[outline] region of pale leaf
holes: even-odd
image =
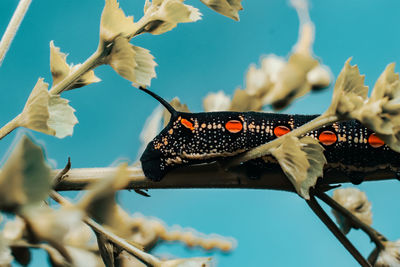
[[[129,173],[126,162],[119,166],[114,176],[104,179],[100,182],[88,186],[87,191],[78,204],[81,209],[86,211],[89,215],[99,223],[106,225],[113,229],[116,233],[122,237],[128,237],[132,231],[128,224],[129,216],[122,208],[117,205],[116,200],[116,195],[117,191],[122,189],[130,182],[129,177]]]
[[[48,127],[47,122],[49,120],[50,116],[48,108],[49,101],[48,84],[44,82],[42,78],[40,78],[33,89],[29,97],[21,114],[21,126],[50,135],[55,135],[55,130]]]
[[[75,110],[69,105],[69,101],[63,98],[58,95],[51,95],[49,99],[49,105],[48,110],[49,108],[50,117],[47,123],[49,127],[55,131],[55,136],[59,138],[63,138],[67,136],[71,136],[73,133],[73,127],[79,122],[74,114]]]
[[[179,98],[177,97],[175,97],[169,102],[172,107],[177,111],[182,112],[186,112],[190,113],[190,111],[187,105],[180,102]],[[171,115],[169,111],[165,109],[164,108],[164,113],[163,117],[164,123],[164,127],[169,123]]]
[[[113,41],[117,36],[121,36],[127,38],[129,38],[135,28],[133,20],[133,17],[129,16],[129,17],[125,16],[123,10],[119,8],[119,3],[115,0],[105,0],[105,6],[102,13],[100,27],[100,37],[102,41],[107,42]]]
[[[372,218],[371,203],[369,202],[365,193],[356,188],[342,188],[336,189],[333,193],[333,199],[349,211],[364,223],[368,225],[372,225]],[[332,208],[332,212],[336,218],[336,220],[344,234],[347,234],[353,226],[351,222],[344,216],[339,212]]]
[[[48,195],[52,183],[50,175],[50,170],[45,162],[42,149],[31,141],[28,137],[23,136],[16,146],[4,165],[0,174],[0,209],[7,210],[18,210],[25,205],[35,205],[44,200]]]
[[[193,22],[201,19],[201,14],[198,9],[193,7],[189,5],[184,5],[182,0],[159,0],[150,2],[146,0],[145,9],[145,16],[149,16],[149,22],[143,30],[152,34],[161,34],[170,30],[176,27],[178,22],[179,23]]]
[[[378,253],[378,256],[375,263],[372,265],[375,267],[399,267],[400,265],[400,240],[398,240],[393,242],[389,241],[383,242],[384,246],[384,249],[380,251],[376,249],[375,248],[374,252]]]
[[[19,120],[21,126],[50,135],[53,135],[59,138],[63,138],[68,135],[72,135],[74,126],[78,121],[74,114],[74,109],[68,104],[68,100],[62,98],[58,95],[50,95],[47,89],[48,84],[43,82],[43,79],[39,79],[27,101],[22,113],[21,114]]]
[[[104,264],[101,259],[97,254],[92,251],[87,250],[73,247],[69,246],[64,247],[66,252],[68,253],[72,260],[72,263],[67,262],[65,258],[53,247],[42,243],[40,247],[44,249],[48,254],[53,266],[65,266],[88,267],[104,267]]]
[[[351,113],[357,112],[359,108],[363,106],[364,103],[367,98],[368,91],[368,87],[364,85],[364,75],[360,75],[357,65],[351,67],[350,62],[351,58],[346,61],[346,62],[337,79],[335,85],[331,104],[327,111],[328,114],[337,115],[343,118],[351,118]]]
[[[400,140],[399,136],[400,120],[400,84],[399,75],[394,72],[395,64],[393,63],[388,65],[383,73],[381,74],[376,83],[369,99],[354,115],[354,117],[361,121],[366,126],[376,132],[379,137],[389,146],[394,150],[400,152]]]
[[[77,227],[82,223],[83,213],[76,208],[72,207],[63,207],[57,210],[55,210],[47,206],[40,206],[35,208],[23,209],[24,217],[29,223],[30,229],[34,234],[37,237],[41,240],[47,241],[56,244],[63,245],[65,235],[70,231]]]
[[[226,95],[223,91],[220,91],[216,93],[209,93],[203,100],[203,105],[205,112],[221,111],[225,111],[229,110],[231,102],[231,101],[230,97]]]
[[[66,61],[67,55],[61,52],[59,48],[55,46],[53,40],[50,43],[50,67],[52,75],[53,81],[53,86],[57,84],[61,81],[68,75],[75,70],[80,67],[81,64],[69,66]],[[102,80],[96,77],[93,70],[89,70],[71,85],[69,86],[67,90],[78,88],[92,83],[100,82]]]
[[[198,257],[200,258],[183,258],[170,260],[164,261],[161,263],[161,267],[198,267],[196,266],[208,267],[213,266],[212,258],[202,258]]]
[[[242,112],[251,111],[260,111],[262,108],[262,103],[260,99],[260,98],[255,95],[252,95],[248,94],[246,90],[236,89],[233,97],[231,102],[229,110],[234,111]]]
[[[155,68],[156,64],[153,57],[148,50],[143,48],[134,46],[125,38],[121,37],[117,37],[114,42],[112,50],[106,61],[117,73],[126,79],[131,81],[135,84],[146,86],[150,85],[152,78],[156,77]]]
[[[312,88],[307,79],[307,73],[316,66],[318,65],[318,61],[311,57],[311,56],[298,53],[293,53],[290,57],[287,63],[280,70],[278,74],[277,80],[274,85],[273,88],[269,91],[264,100],[272,105],[276,109],[281,109],[285,107],[290,104],[293,100],[304,95],[309,92]]]
[[[4,238],[1,232],[0,233],[0,266],[4,267],[11,266],[12,260],[13,262],[13,257],[11,253],[11,249],[9,247],[7,242]]]
[[[290,136],[286,137],[284,136],[281,144],[277,147],[270,150],[271,154],[277,159],[283,171],[292,183],[298,194],[305,199],[309,199],[309,189],[316,184],[318,177],[322,177],[323,173],[323,168],[326,161],[325,157],[323,153],[323,148],[316,139],[307,136],[300,139]]]
[[[239,22],[239,18],[238,11],[242,10],[243,8],[241,4],[241,0],[201,0],[203,3],[213,10],[223,15],[233,19]]]
[[[323,65],[317,65],[317,66],[310,70],[307,74],[307,81],[312,87],[314,89],[324,88],[329,86],[331,82],[331,79],[332,75],[329,68],[327,66]]]

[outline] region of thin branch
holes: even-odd
[[[183,167],[174,170],[170,172],[159,182],[155,182],[145,177],[140,166],[132,166],[128,168],[130,182],[125,189],[156,189],[179,188],[225,188],[258,189],[265,189],[282,190],[295,192],[293,187],[278,165],[265,170],[260,177],[260,179],[251,179],[247,178],[245,170],[239,168],[237,171],[227,171],[219,164],[215,162],[213,163]],[[109,177],[115,174],[117,168],[111,167],[106,168],[90,168],[72,169],[65,175],[63,179],[54,189],[61,191],[76,190],[84,190],[87,185]],[[324,173],[324,178],[320,179],[318,183],[321,187],[345,183],[350,181],[346,174],[338,170],[331,170]],[[371,181],[396,179],[394,172],[387,170],[379,170],[374,172],[365,173],[365,181]],[[61,171],[59,170],[54,170],[54,176]]]
[[[0,140],[2,139],[14,130],[19,127],[20,123],[19,121],[21,116],[20,114],[17,116],[5,125],[4,126],[0,128]]]
[[[1,66],[5,56],[12,42],[25,15],[30,5],[31,1],[32,0],[20,0],[20,1],[10,21],[2,38],[0,42],[0,66]]]
[[[119,247],[123,249],[139,259],[145,263],[152,266],[161,266],[162,261],[152,255],[145,252],[139,249],[132,245],[122,238],[107,230],[102,226],[86,215],[83,219],[83,221],[99,234],[100,234]],[[54,191],[50,192],[50,197],[60,204],[64,206],[68,206],[73,205],[58,193]]]
[[[358,228],[364,231],[376,245],[379,249],[384,249],[384,245],[383,245],[382,241],[387,241],[386,237],[385,237],[377,231],[368,225],[364,223],[348,210],[333,199],[329,196],[326,193],[317,191],[315,195],[323,201],[333,209],[337,211],[350,220],[353,227]]]
[[[227,163],[225,167],[228,168],[253,159],[259,158],[268,154],[270,148],[275,147],[282,143],[283,138],[279,138],[267,143],[254,148],[240,155],[235,157]],[[318,129],[326,125],[329,125],[340,120],[336,115],[329,115],[323,114],[309,122],[301,126],[286,134],[285,136],[291,136],[300,137],[311,131]]]
[[[314,196],[311,194],[310,196],[310,200],[306,200],[307,203],[312,210],[334,235],[340,242],[349,252],[357,261],[361,266],[366,267],[371,267],[370,263],[369,263],[354,246],[341,231],[332,220],[326,213],[319,204],[316,200]]]

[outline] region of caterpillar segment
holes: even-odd
[[[293,115],[257,112],[219,112],[185,113],[176,111],[163,99],[147,89],[140,88],[155,98],[169,110],[171,114],[170,122],[148,145],[140,159],[144,173],[150,180],[159,181],[172,169],[182,166],[209,162],[237,155],[272,140],[285,134],[317,117],[317,115]],[[332,124],[306,134],[319,140],[325,149],[324,153],[327,160],[326,169],[338,169],[348,174],[354,184],[362,183],[363,173],[381,169],[389,169],[398,173],[400,169],[400,158],[397,152],[391,150],[374,132],[364,127],[356,120]],[[254,178],[258,175],[250,175]]]

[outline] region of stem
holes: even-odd
[[[387,241],[387,239],[373,228],[363,222],[353,214],[347,209],[341,205],[324,192],[323,192],[318,191],[314,194],[323,201],[333,209],[339,212],[344,216],[350,220],[353,226],[357,227],[364,231],[376,245],[378,249],[382,250],[384,247],[382,241]]]
[[[129,177],[129,183],[125,189],[143,189],[194,188],[227,188],[250,189],[263,189],[282,190],[294,192],[293,186],[286,177],[278,165],[274,168],[270,168],[263,170],[259,179],[248,179],[245,170],[239,166],[237,170],[233,171],[227,171],[219,164],[217,162],[193,166],[187,166],[170,171],[161,181],[157,182],[152,181],[146,178],[140,166],[132,166],[128,167]],[[63,177],[62,181],[54,187],[58,191],[83,190],[88,185],[111,176],[115,173],[116,168],[112,167],[104,168],[78,168],[69,170]],[[339,170],[332,170],[324,173],[324,179],[320,179],[320,186],[325,186],[335,184],[348,183],[350,182],[346,175]],[[365,173],[365,181],[371,181],[395,179],[395,175],[392,171],[386,170],[377,170],[377,171]],[[62,170],[54,170],[52,175],[56,176]]]
[[[282,143],[283,138],[278,138],[267,143],[254,148],[240,155],[235,157],[231,160],[227,162],[226,167],[228,168],[253,159],[259,158],[268,154],[271,147],[276,147]],[[311,131],[333,123],[338,121],[340,119],[335,115],[327,115],[323,114],[309,122],[301,126],[286,134],[285,137],[290,136],[300,137]]]
[[[110,241],[119,247],[125,250],[145,263],[151,266],[161,266],[161,261],[157,258],[152,255],[140,250],[127,242],[127,241],[111,232],[107,230],[102,226],[89,217],[85,216],[83,219],[83,221],[99,234],[103,235],[105,237]],[[58,193],[54,191],[50,191],[50,197],[60,204],[64,206],[68,206],[73,205]]]
[[[32,0],[20,0],[20,1],[10,21],[2,38],[0,42],[0,66],[1,66],[5,56],[12,42],[25,15],[30,5],[31,1]]]
[[[312,210],[334,235],[340,242],[357,261],[361,266],[366,267],[371,267],[370,263],[367,262],[367,261],[361,254],[347,238],[336,225],[332,220],[326,213],[319,204],[316,200],[314,196],[311,193],[310,197],[310,200],[306,200],[307,203]]]
[[[105,51],[101,49],[97,49],[88,59],[75,70],[54,86],[49,90],[50,94],[56,95],[61,93],[66,90],[78,79],[84,74],[88,71],[92,69],[97,65],[98,65],[100,61],[103,56],[103,51]]]
[[[13,119],[1,128],[0,129],[0,140],[2,139],[14,130],[20,126],[20,122],[19,121],[20,117],[20,113],[18,116]]]

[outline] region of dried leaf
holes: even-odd
[[[358,189],[354,188],[343,188],[339,189],[336,189],[333,194],[333,199],[348,210],[365,224],[370,225],[372,224],[372,217],[371,204],[368,200],[366,194]],[[347,234],[351,230],[352,226],[351,222],[344,216],[339,212],[333,209],[332,208],[332,213],[333,213],[343,233]]]
[[[11,250],[8,245],[6,240],[3,237],[1,232],[0,234],[0,266],[5,266],[3,267],[11,266],[11,262],[13,261],[13,257],[11,254]]]
[[[191,6],[183,4],[183,0],[156,0],[151,2],[148,0],[146,0],[145,7],[145,16],[148,17],[149,23],[145,26],[144,31],[153,34],[161,34],[171,30],[177,26],[177,23],[193,22],[201,19],[201,14],[198,9]]]
[[[116,261],[118,262],[118,266],[123,267],[144,267],[149,266],[143,263],[135,257],[124,250],[117,256]]]
[[[309,189],[315,185],[318,178],[323,176],[323,168],[326,163],[326,159],[323,153],[323,148],[316,139],[307,136],[300,139],[290,136],[284,137],[284,139],[279,146],[270,150],[271,154],[277,159],[283,171],[292,183],[299,195],[305,199],[309,199]]]
[[[53,81],[53,86],[57,84],[61,81],[68,75],[76,69],[80,67],[81,64],[69,66],[66,61],[67,55],[61,52],[59,48],[54,46],[54,42],[52,40],[50,43],[50,67],[52,75]],[[71,85],[69,86],[67,90],[78,88],[92,83],[100,82],[102,80],[96,77],[93,70],[89,70],[76,81]]]
[[[347,119],[352,118],[352,114],[356,113],[364,104],[364,103],[367,98],[368,91],[368,87],[364,85],[364,75],[360,75],[357,65],[351,67],[350,62],[351,58],[346,61],[346,62],[336,81],[335,85],[331,104],[326,113],[331,114],[336,114],[342,118]]]
[[[384,249],[380,251],[376,248],[374,250],[368,258],[371,264],[375,267],[399,267],[400,265],[400,240],[398,240],[394,242],[389,241],[383,242],[384,246]],[[377,257],[375,262],[371,262],[371,258],[373,258],[377,256]]]
[[[231,102],[231,101],[230,97],[226,95],[223,91],[219,91],[218,93],[209,93],[203,100],[203,105],[205,112],[221,111],[225,111],[229,110]]]
[[[244,112],[249,111],[260,111],[262,108],[262,103],[258,96],[253,95],[249,95],[246,91],[247,90],[236,89],[232,100],[231,103],[229,110],[234,111]]]
[[[361,121],[366,126],[376,132],[383,141],[395,151],[400,152],[400,104],[400,84],[399,75],[394,72],[395,64],[393,63],[387,66],[385,70],[378,79],[375,85],[370,98],[368,100],[354,115],[354,117]]]
[[[150,85],[152,78],[156,77],[155,68],[156,64],[153,57],[148,50],[140,47],[134,46],[124,37],[118,37],[114,39],[114,44],[110,55],[106,58],[106,63],[110,65],[117,73],[126,79],[132,81],[135,86],[137,84],[142,86],[146,86]]]
[[[50,135],[53,135],[59,138],[63,138],[68,135],[72,135],[74,125],[78,123],[78,121],[74,114],[75,110],[68,104],[68,100],[62,98],[58,95],[50,95],[47,89],[48,84],[43,82],[43,79],[39,79],[27,101],[25,106],[20,116],[19,121],[21,126]]]
[[[78,227],[82,222],[83,215],[81,211],[76,208],[70,207],[63,207],[57,210],[55,210],[47,206],[41,206],[36,208],[24,209],[24,217],[29,223],[30,229],[35,235],[39,240],[43,240],[51,243],[52,244],[59,244],[61,247],[64,243],[64,238],[67,233],[76,227]]]
[[[129,173],[126,162],[117,169],[116,175],[102,181],[88,186],[88,192],[83,196],[78,205],[81,209],[86,211],[90,216],[100,224],[110,227],[114,232],[122,237],[126,237],[131,234],[131,230],[128,224],[129,216],[116,202],[116,192],[126,186],[129,182]]]
[[[307,80],[307,73],[312,69],[318,65],[318,61],[313,58],[310,55],[306,55],[298,53],[293,53],[290,57],[286,65],[282,68],[278,74],[277,80],[272,89],[268,93],[265,97],[264,101],[270,103],[276,109],[281,109],[287,106],[295,99],[302,96],[310,91],[312,87]]]
[[[105,6],[102,13],[100,25],[100,39],[105,42],[109,42],[114,40],[118,36],[124,37],[130,39],[131,35],[135,29],[135,27],[132,16],[126,17],[122,9],[119,8],[119,3],[115,0],[105,0]]]
[[[96,233],[99,250],[101,256],[106,267],[114,267],[116,266],[115,262],[114,251],[114,245],[110,242],[106,238],[101,235],[97,233]]]
[[[0,174],[0,209],[5,210],[13,210],[21,208],[23,206],[33,206],[44,200],[48,195],[51,188],[51,183],[50,170],[45,162],[42,149],[31,141],[28,137],[23,136],[4,165]]]
[[[241,4],[241,0],[201,0],[203,3],[213,10],[223,15],[233,19],[239,22],[239,18],[238,11],[243,10],[243,8]]]
[[[15,216],[14,220],[10,220],[5,223],[3,231],[3,235],[7,240],[12,241],[16,241],[22,239],[25,231],[26,231],[26,226],[25,222],[18,216]]]
[[[190,112],[187,105],[180,102],[179,98],[177,97],[175,97],[169,102],[174,109],[180,112]],[[171,115],[170,112],[165,109],[164,110],[164,127],[169,123]]]
[[[312,69],[307,73],[307,78],[306,76],[307,81],[312,87],[312,89],[317,89],[324,88],[329,86],[331,82],[331,76],[332,76],[328,67],[324,65],[318,65]]]
[[[163,261],[161,265],[163,267],[192,267],[197,266],[208,267],[213,266],[212,258],[182,258],[180,259],[175,259],[171,260]]]

